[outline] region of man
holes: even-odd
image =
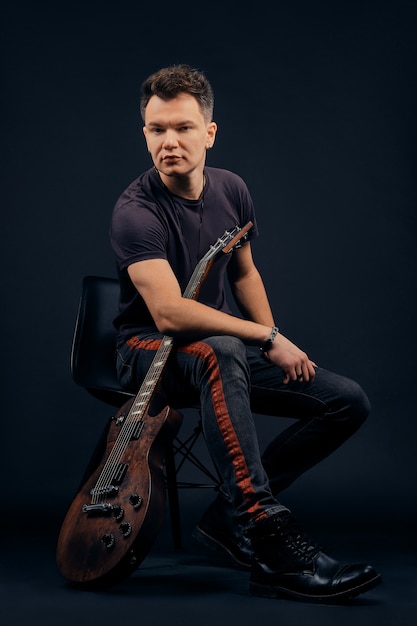
[[[137,391],[146,374],[163,335],[173,336],[177,342],[164,377],[164,390],[172,407],[199,399],[205,437],[211,455],[224,481],[221,491],[198,525],[197,532],[204,541],[224,548],[240,565],[250,568],[250,590],[252,594],[324,602],[341,600],[362,593],[382,581],[372,566],[336,562],[308,539],[288,509],[276,497],[305,471],[328,455],[357,430],[369,413],[369,401],[361,388],[354,382],[318,367],[307,355],[278,331],[272,314],[262,279],[253,261],[250,240],[258,235],[253,203],[243,179],[230,172],[206,166],[206,151],[213,146],[217,129],[213,116],[213,92],[204,74],[186,65],[175,65],[157,71],[143,83],[141,105],[145,139],[154,166],[132,183],[119,198],[112,217],[111,240],[117,261],[121,287],[120,314],[115,322],[118,329],[117,365],[120,381],[126,388]],[[225,230],[254,222],[247,243],[213,263],[196,301],[182,296],[196,263]],[[252,412],[298,419],[272,442],[261,458]],[[226,276],[242,316],[232,315],[225,296]]]

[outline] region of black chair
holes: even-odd
[[[134,395],[122,389],[117,378],[115,362],[116,331],[112,323],[118,312],[120,289],[118,279],[95,276],[86,276],[83,280],[78,312],[73,339],[71,354],[71,371],[73,380],[96,398],[114,407],[119,408]],[[165,464],[166,485],[169,503],[171,525],[174,547],[178,549],[181,547],[181,532],[178,488],[219,488],[220,479],[215,470],[211,471],[194,453],[193,449],[202,432],[201,419],[199,419],[191,434],[184,440],[176,437],[166,457]],[[182,482],[178,480],[178,473],[187,460],[208,478],[210,482]]]

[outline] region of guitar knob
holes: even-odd
[[[120,521],[123,518],[124,514],[124,509],[119,505],[114,505],[112,509],[112,514],[116,520],[116,521]]]
[[[106,549],[110,549],[114,546],[115,540],[114,535],[110,533],[106,533],[106,534],[102,536],[101,540],[104,544],[106,548]]]
[[[132,529],[131,524],[127,522],[124,522],[120,524],[119,529],[122,535],[125,537],[129,536],[132,531]]]
[[[139,495],[135,493],[131,495],[129,499],[130,504],[132,505],[134,509],[139,509],[143,502],[143,500],[142,496]]]

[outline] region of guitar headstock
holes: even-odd
[[[219,238],[210,248],[201,261],[206,261],[214,257],[220,251],[226,254],[232,251],[233,249],[241,246],[244,240],[246,240],[249,232],[253,225],[254,224],[250,221],[243,227],[236,226],[231,230],[226,230],[222,237]]]
[[[211,246],[207,252],[198,263],[183,294],[183,297],[190,298],[196,298],[202,282],[207,271],[215,256],[221,251],[225,253],[230,253],[233,249],[242,245],[243,240],[247,239],[249,231],[254,224],[250,221],[243,227],[236,226],[231,230],[226,230],[224,234]]]
[[[241,228],[237,226],[229,234],[231,238],[229,242],[223,247],[222,252],[227,254],[233,250],[233,249],[241,247],[243,243],[247,240],[249,232],[253,225],[253,224],[250,220],[245,226]]]

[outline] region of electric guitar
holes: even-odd
[[[162,524],[165,504],[165,494],[164,463],[166,452],[179,429],[182,421],[182,415],[167,405],[161,386],[161,378],[174,343],[173,337],[164,336],[137,395],[122,406],[111,420],[106,439],[104,452],[96,467],[76,495],[64,519],[57,542],[57,565],[64,578],[75,585],[102,587],[118,583],[133,573],[147,555]],[[182,297],[196,299],[206,275],[219,252],[228,253],[242,244],[252,226],[251,221],[246,226],[228,231],[213,244],[197,265]]]

